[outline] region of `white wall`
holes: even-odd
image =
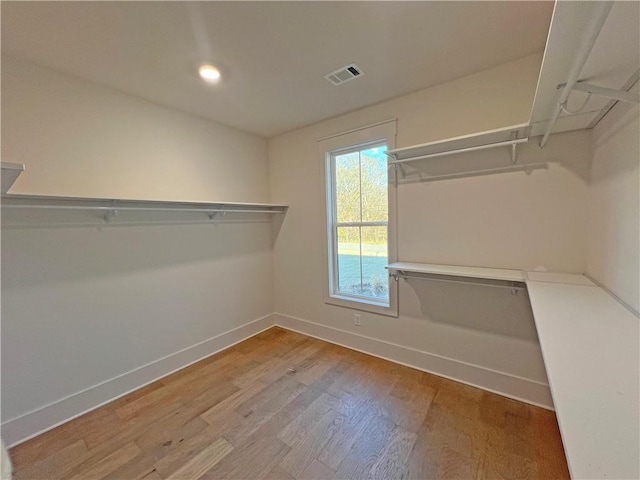
[[[391,118],[398,118],[398,147],[528,122],[541,59],[538,54],[501,66],[310,126],[269,140],[271,200],[291,205],[274,248],[275,306],[283,324],[320,335],[339,337],[355,343],[354,334],[370,338],[360,348],[379,348],[405,355],[401,360],[420,357],[420,365],[460,379],[543,404],[550,404],[543,363],[526,295],[513,296],[507,291],[481,287],[445,286],[441,284],[413,281],[400,283],[400,318],[363,314],[363,327],[353,327],[352,310],[323,304],[322,237],[324,232],[322,195],[323,175],[315,141],[322,137]],[[582,273],[586,270],[586,206],[590,151],[589,132],[557,135],[543,152],[533,140],[521,151],[519,163],[532,164],[546,163],[546,168],[429,182],[406,183],[398,186],[399,260]],[[474,169],[504,167],[510,164],[507,150],[438,159],[427,163],[441,174]],[[380,342],[389,342],[395,345],[383,347]]]
[[[545,372],[526,294],[484,287],[413,281],[400,283],[400,318],[363,314],[363,327],[352,326],[352,310],[323,304],[322,245],[323,232],[322,169],[316,146],[318,138],[390,118],[398,118],[398,147],[525,122],[529,117],[541,56],[533,56],[351,113],[265,141],[254,136],[14,60],[2,58],[2,159],[28,165],[12,191],[22,193],[154,199],[272,202],[291,204],[282,225],[240,224],[106,228],[10,230],[2,231],[2,434],[12,443],[154,378],[270,324],[270,319],[224,334],[276,310],[281,324],[544,405],[550,404]],[[507,151],[485,152],[420,164],[399,187],[399,254],[401,260],[584,273],[587,267],[587,200],[591,150],[589,131],[555,135],[542,152],[533,141],[520,150],[518,167],[497,174],[419,182],[415,173],[444,174],[510,165]],[[272,256],[273,230],[278,233]]]
[[[268,325],[268,319],[220,336],[272,312],[272,226],[263,223],[225,224],[214,225],[181,225],[96,228],[2,229],[2,437],[10,444],[223,347]],[[2,160],[26,163],[26,170],[11,192],[22,193],[120,198],[268,202],[267,147],[264,139],[131,97],[33,65],[2,58]]]
[[[19,61],[2,54],[2,161],[24,163],[27,167],[11,191],[17,193],[157,200],[267,202],[269,196],[267,176],[266,141],[259,137],[197,117],[116,92],[91,83],[59,74],[50,69]]]
[[[425,182],[407,183],[399,187],[399,235],[403,260],[408,261],[428,261],[432,263],[471,265],[504,268],[580,273],[586,271],[586,203],[591,152],[591,140],[588,130],[554,135],[543,151],[538,146],[539,138],[533,138],[518,150],[516,169],[511,170],[508,148],[442,158],[416,165],[417,172],[444,175],[475,170],[506,167],[502,173]],[[531,166],[530,172],[517,167]]]
[[[588,274],[611,291],[636,311],[640,312],[640,147],[638,139],[640,128],[640,107],[619,103],[593,130],[594,150],[589,197],[589,229]]]

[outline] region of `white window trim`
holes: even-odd
[[[366,297],[357,300],[351,296],[344,296],[332,294],[330,290],[330,280],[332,273],[329,267],[329,261],[335,263],[335,257],[332,252],[333,246],[331,223],[332,215],[331,184],[330,152],[378,142],[385,142],[388,150],[395,149],[396,120],[394,119],[318,140],[318,144],[320,161],[324,171],[323,196],[324,215],[323,232],[324,247],[323,251],[324,281],[324,303],[394,317],[398,317],[398,289],[397,282],[390,280],[389,285],[389,306]],[[395,167],[390,166],[388,172],[388,203],[389,208],[388,229],[388,259],[389,263],[397,262],[397,183]]]

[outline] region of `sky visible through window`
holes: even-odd
[[[388,275],[384,267],[387,263],[388,182],[386,149],[383,145],[335,156],[336,183],[335,188],[337,231],[338,269],[338,289],[340,293],[369,297],[379,300],[388,301]]]

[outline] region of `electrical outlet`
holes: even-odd
[[[359,326],[361,326],[362,325],[361,316],[360,314],[356,313],[354,315],[354,325]]]

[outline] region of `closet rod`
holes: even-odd
[[[218,219],[180,220],[166,220],[150,221],[146,220],[136,221],[99,221],[99,220],[83,222],[35,222],[31,223],[7,222],[3,220],[2,228],[13,229],[61,228],[103,227],[151,226],[184,225],[211,225],[212,223],[221,224],[245,224],[254,223],[259,224],[270,223],[269,219],[231,219],[222,217]]]
[[[528,173],[533,170],[538,169],[546,169],[549,167],[544,163],[538,163],[534,164],[512,165],[511,166],[463,172],[447,174],[443,174],[427,176],[414,176],[414,178],[408,177],[399,180],[399,183],[427,182],[445,179],[465,178],[467,177],[485,175],[483,174],[504,173],[524,171]]]
[[[541,149],[545,146],[553,128],[559,117],[561,112],[577,82],[580,74],[583,68],[604,24],[613,5],[613,2],[606,1],[602,1],[598,3],[598,9],[594,17],[585,34],[585,39],[573,65],[570,71],[568,79],[564,87],[546,131],[539,145]]]
[[[163,208],[143,207],[105,206],[80,206],[58,205],[30,205],[8,204],[3,204],[2,208],[34,209],[43,210],[87,210],[110,211],[143,211],[174,212],[211,213],[231,213],[264,214],[282,214],[283,210],[234,209],[186,208]]]
[[[389,164],[397,164],[419,160],[462,153],[477,151],[494,148],[505,146],[513,146],[528,142],[528,138],[521,138],[523,139],[518,139],[470,147],[446,151],[413,157],[398,160],[390,161]],[[391,157],[393,154],[389,154]]]
[[[523,282],[498,283],[492,283],[481,280],[477,282],[473,281],[455,280],[440,278],[433,276],[410,275],[398,272],[390,273],[389,276],[397,280],[400,278],[407,279],[430,280],[441,282],[471,285],[477,285],[498,288],[505,288],[519,290],[526,290],[526,286]],[[500,280],[495,281],[500,282]]]

